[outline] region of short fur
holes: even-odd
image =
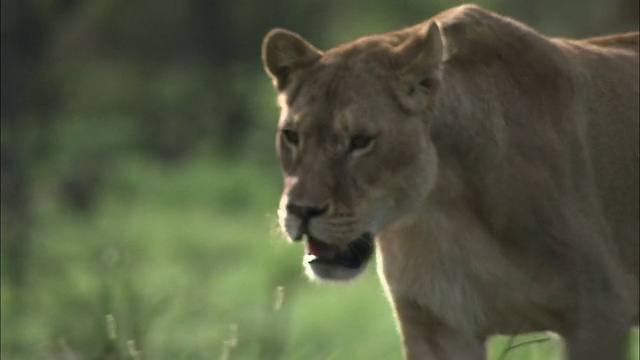
[[[491,335],[547,330],[558,332],[566,339],[569,359],[624,359],[628,329],[638,322],[639,182],[638,32],[579,40],[549,38],[513,20],[468,4],[445,11],[421,24],[402,30],[364,37],[323,52],[287,30],[272,30],[263,43],[263,62],[279,93],[281,110],[277,146],[285,180],[280,212],[283,228],[290,237],[300,236],[301,220],[285,209],[292,203],[328,210],[308,223],[306,231],[325,242],[344,246],[364,231],[375,234],[379,274],[396,315],[407,359],[481,359],[485,357],[484,341]],[[373,139],[370,147],[353,151],[349,141],[363,133]],[[329,272],[320,277],[342,279],[348,275]],[[282,130],[296,133],[295,141],[283,139]]]

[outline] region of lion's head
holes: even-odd
[[[294,33],[280,29],[271,30],[264,39],[262,50],[263,63],[277,90],[281,111],[276,140],[276,146],[284,177],[284,184],[279,211],[280,224],[287,236],[294,241],[305,239],[306,245],[305,263],[309,274],[322,279],[343,280],[351,278],[360,273],[373,253],[374,235],[410,213],[426,198],[435,181],[437,166],[437,154],[430,138],[430,120],[440,84],[440,65],[443,54],[443,42],[438,25],[432,21],[420,31],[400,32],[371,36],[322,52]]]

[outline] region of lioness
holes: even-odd
[[[395,313],[407,359],[484,359],[484,342],[490,335],[552,330],[564,336],[569,359],[623,359],[629,328],[638,322],[639,224],[639,66],[638,32],[580,40],[548,38],[520,23],[470,4],[450,9],[418,25],[403,30],[363,37],[323,52],[290,31],[275,28],[265,36],[262,51],[264,67],[273,80],[281,109],[276,144],[285,182],[279,209],[281,225],[289,238],[306,243],[305,265],[310,276],[330,280],[348,280],[361,272],[376,250],[379,274]]]

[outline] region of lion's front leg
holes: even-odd
[[[570,360],[622,360],[627,358],[628,338],[629,330],[624,328],[610,329],[589,329],[583,328],[566,336],[567,350],[567,358]]]
[[[575,288],[571,289],[573,298],[577,299],[566,313],[564,327],[560,333],[565,339],[567,351],[567,359],[572,360],[621,360],[627,358],[629,335],[635,313],[638,306],[634,289],[635,285],[631,285],[635,280],[628,279],[624,271],[615,265],[615,261],[611,260],[606,262],[576,262],[574,268],[581,270],[576,276]]]
[[[479,360],[485,360],[485,348],[483,339],[476,339],[447,327],[435,318],[429,312],[411,305],[407,306],[396,303],[396,315],[403,342],[405,360],[454,360],[458,359]]]
[[[615,298],[615,303],[613,300],[608,303],[601,298],[602,304],[597,304],[581,309],[578,313],[579,318],[572,329],[562,334],[565,339],[567,352],[567,359],[572,360],[622,360],[627,358],[630,328],[629,318],[620,313],[616,307],[621,301]]]

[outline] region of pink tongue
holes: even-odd
[[[306,243],[306,250],[308,254],[313,255],[320,259],[333,259],[338,255],[340,250],[338,246],[328,244],[324,243],[314,240],[308,240]]]

